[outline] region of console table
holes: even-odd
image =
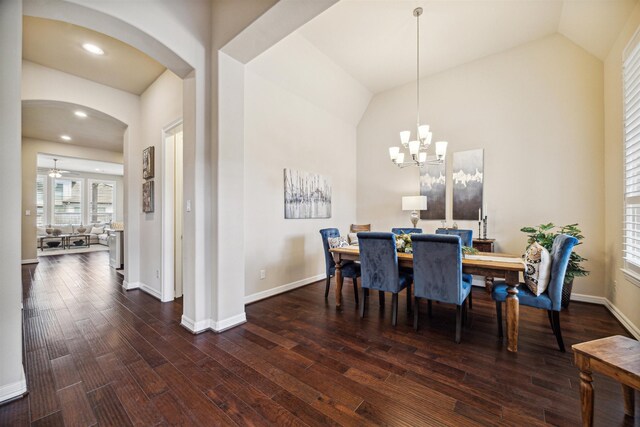
[[[633,417],[635,408],[634,397],[634,389],[640,389],[640,342],[630,338],[618,335],[573,345],[574,357],[574,362],[580,371],[580,388],[583,426],[593,426],[594,402],[594,397],[592,372],[598,372],[608,376],[620,382],[622,386],[624,401],[624,410],[626,415]]]
[[[495,252],[494,243],[495,243],[495,239],[484,239],[474,238],[472,244],[473,248],[474,248],[481,252]]]

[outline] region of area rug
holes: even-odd
[[[83,253],[94,252],[107,251],[109,250],[108,246],[97,244],[90,247],[63,249],[49,249],[45,248],[43,252],[39,247],[37,253],[37,257],[46,256],[63,255]]]

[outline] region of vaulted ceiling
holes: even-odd
[[[421,76],[431,75],[517,46],[556,33],[560,33],[601,60],[605,58],[626,20],[636,4],[637,0],[449,0],[411,1],[393,0],[342,0],[299,29],[300,34],[374,94],[416,80],[416,20],[411,12],[418,6],[423,8],[420,32]]]

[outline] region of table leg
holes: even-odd
[[[624,408],[625,414],[631,417],[634,417],[635,413],[634,389],[626,385],[622,384],[623,393],[624,401]]]
[[[342,262],[341,258],[340,258],[339,254],[334,254],[335,268],[335,274],[336,286],[335,295],[336,307],[339,308],[341,307],[341,303],[342,295],[341,295],[343,284],[343,277],[341,272]]]
[[[507,339],[508,343],[507,350],[513,352],[518,352],[518,338],[519,316],[519,303],[517,286],[518,286],[518,272],[509,272],[505,277],[508,287],[507,291],[508,295],[506,299],[507,321]]]
[[[593,427],[594,402],[594,398],[592,382],[592,375],[590,371],[580,371],[580,390],[581,398],[582,420],[583,427]]]

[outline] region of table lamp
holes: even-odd
[[[412,211],[411,216],[411,221],[413,225],[413,229],[417,227],[417,223],[419,219],[419,211],[427,209],[427,196],[402,196],[402,210],[408,211]]]

